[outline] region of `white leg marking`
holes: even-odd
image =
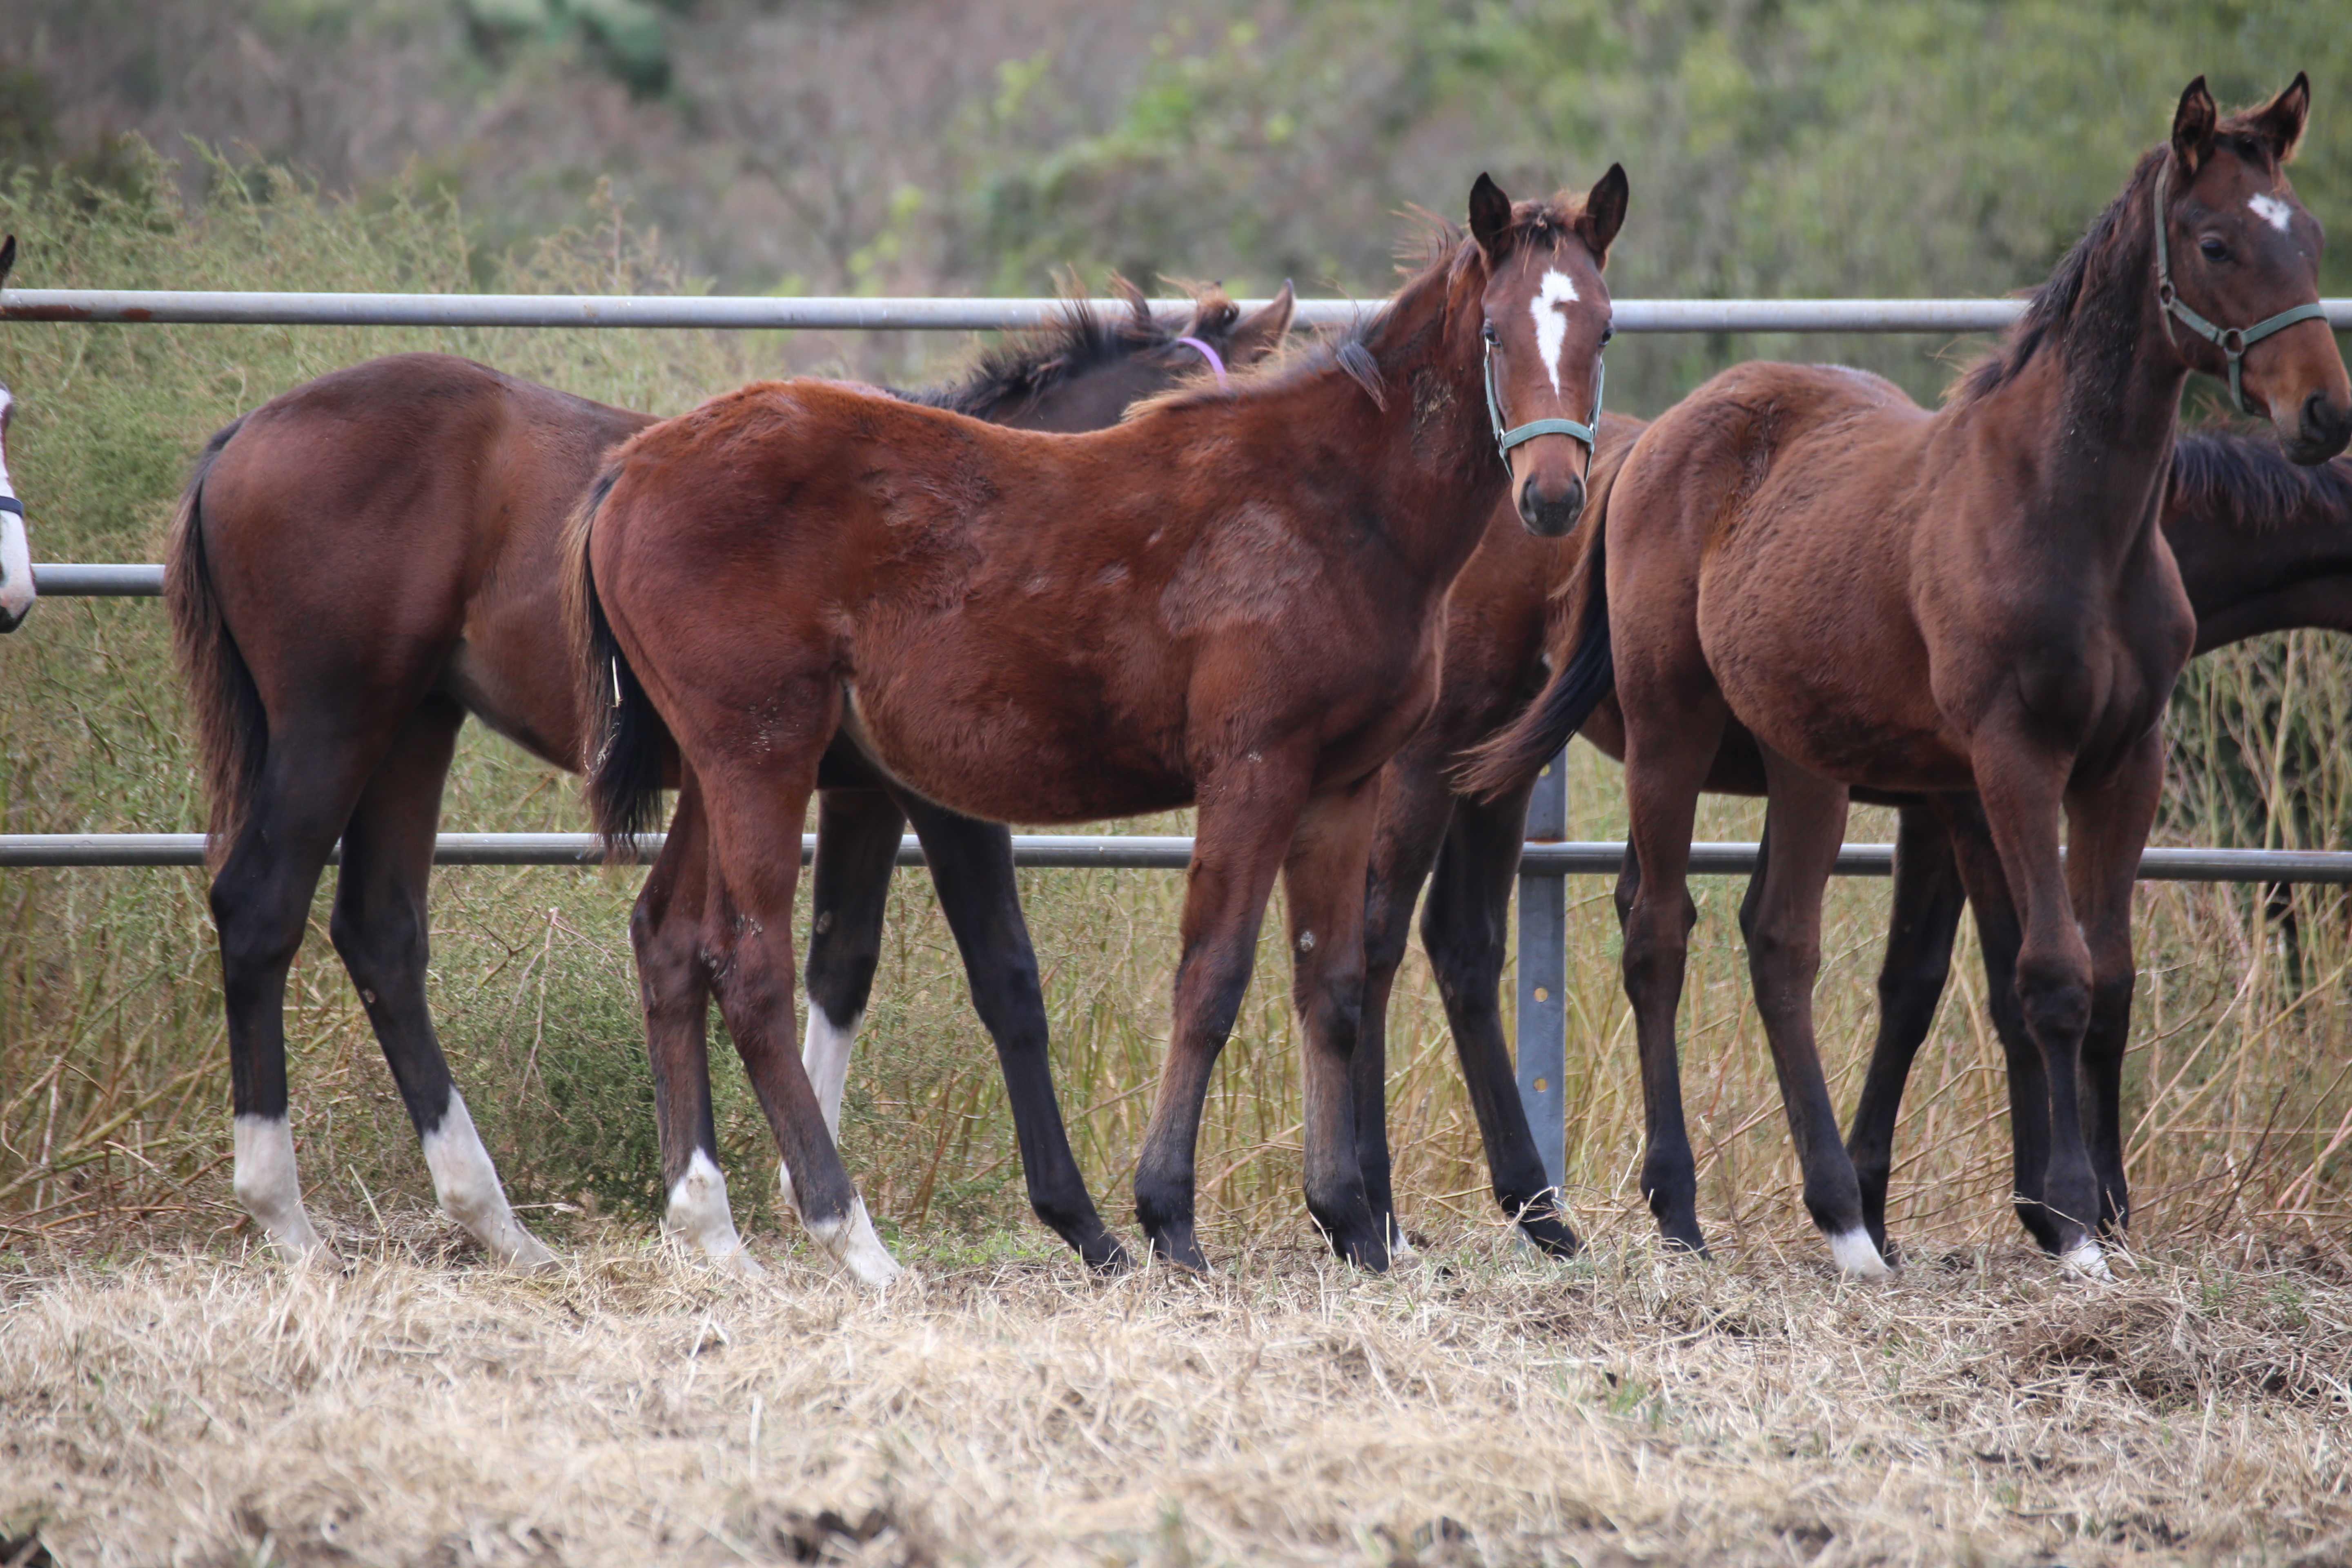
[[[2284,202],[2265,194],[2257,193],[2250,196],[2248,205],[2252,212],[2278,232],[2284,233],[2290,229],[2291,210]]]
[[[822,1248],[860,1284],[879,1290],[899,1277],[902,1271],[878,1238],[861,1198],[854,1195],[848,1215],[833,1221],[806,1226]]]
[[[442,1121],[422,1138],[423,1150],[441,1208],[501,1261],[524,1269],[554,1264],[554,1256],[521,1226],[513,1215],[491,1160],[478,1133],[460,1094],[453,1088]]]
[[[324,1244],[312,1226],[301,1203],[289,1125],[286,1118],[247,1114],[234,1118],[234,1191],[240,1203],[277,1244],[296,1258],[307,1259],[324,1252]]]
[[[1567,321],[1565,311],[1557,307],[1576,301],[1580,298],[1571,279],[1558,270],[1547,270],[1537,297],[1529,302],[1539,346],[1555,395],[1561,394],[1559,361],[1563,351]]]
[[[829,1135],[838,1143],[840,1113],[854,1043],[862,1023],[862,1012],[853,1015],[845,1026],[835,1024],[821,1006],[811,1005],[803,1057],[804,1068],[823,1111]],[[780,1186],[786,1209],[797,1215],[799,1211],[788,1167],[780,1167]]]
[[[1846,1276],[1864,1279],[1881,1279],[1888,1277],[1891,1271],[1864,1228],[1858,1227],[1845,1233],[1829,1237],[1830,1246],[1836,1267]]]
[[[2112,1282],[2114,1277],[2096,1240],[2086,1240],[2061,1256],[2062,1270],[2069,1276],[2098,1282]]]
[[[765,1272],[744,1248],[731,1215],[725,1178],[705,1151],[698,1148],[692,1153],[688,1169],[668,1194],[666,1224],[672,1233],[688,1245],[698,1247],[709,1262],[750,1278],[761,1278]]]

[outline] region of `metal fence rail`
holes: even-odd
[[[1012,329],[1039,324],[1066,307],[1053,299],[1002,299],[713,296],[447,295],[17,289],[0,290],[0,321],[95,323],[963,331]],[[1615,330],[1633,332],[1978,332],[2001,331],[2017,320],[2024,302],[2017,299],[1756,300],[1628,300],[1612,302]],[[1296,321],[1309,327],[1345,323],[1378,302],[1318,299],[1297,301]],[[2336,330],[2352,330],[2352,298],[2321,300]],[[1122,300],[1093,300],[1093,308],[1109,317],[1124,316],[1129,307]],[[1155,308],[1172,314],[1191,310],[1189,300],[1163,300]]]

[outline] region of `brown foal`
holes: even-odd
[[[2037,293],[2007,342],[1931,415],[1877,377],[1832,368],[1750,363],[1715,378],[1643,432],[1607,494],[1580,648],[1531,710],[1496,742],[1474,782],[1490,788],[1514,777],[1528,753],[1614,689],[1623,708],[1631,844],[1618,894],[1648,1112],[1643,1187],[1670,1244],[1703,1250],[1673,1035],[1692,908],[1685,888],[1694,805],[1735,722],[1757,742],[1768,793],[1768,856],[1748,921],[1750,968],[1804,1173],[1805,1203],[1846,1271],[1883,1273],[1815,1053],[1811,1015],[1822,889],[1842,834],[1850,787],[1945,796],[1975,791],[2021,921],[2016,995],[2046,1084],[2050,1142],[2038,1197],[2070,1268],[2105,1270],[2095,1232],[2103,1200],[2089,1148],[2114,1139],[2097,1119],[2119,1077],[2133,980],[2129,898],[2161,775],[2160,711],[2190,647],[2195,623],[2157,523],[2183,384],[2192,369],[2227,376],[2298,462],[2324,461],[2352,436],[2352,387],[2315,302],[2320,233],[2283,174],[2308,112],[2302,77],[2268,105],[2223,120],[2200,78],[2180,98],[2169,142],[2143,157],[2120,195]]]
[[[1585,441],[1527,439],[1497,461],[1498,412],[1591,420],[1611,310],[1601,271],[1625,210],[1626,181],[1613,166],[1585,198],[1513,204],[1483,175],[1470,197],[1470,228],[1363,324],[1296,367],[1159,401],[1108,433],[1060,438],[1021,435],[812,383],[761,384],[720,398],[632,440],[583,515],[574,547],[586,681],[608,716],[589,778],[600,826],[622,833],[649,816],[653,785],[643,754],[667,729],[698,789],[713,856],[699,930],[738,1048],[775,1068],[771,1116],[810,1234],[859,1279],[878,1285],[896,1274],[849,1181],[794,1051],[790,925],[803,814],[826,741],[841,726],[873,763],[914,794],[991,820],[1079,821],[1197,805],[1169,1056],[1136,1176],[1138,1214],[1157,1255],[1196,1268],[1193,1151],[1208,1075],[1238,1012],[1266,898],[1282,875],[1306,1043],[1305,1184],[1310,1211],[1342,1257],[1378,1269],[1389,1250],[1365,1199],[1347,1075],[1361,1004],[1363,886],[1381,767],[1420,725],[1436,694],[1444,595],[1508,486],[1531,528],[1562,531],[1581,510]]]

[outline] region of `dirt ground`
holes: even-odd
[[[2314,1568],[2352,1563],[2352,1280],[2326,1260],[2249,1263],[2246,1247],[2129,1260],[2111,1286],[2070,1283],[2022,1246],[1922,1255],[1887,1286],[1841,1284],[1808,1246],[1668,1261],[1635,1226],[1606,1229],[1574,1264],[1537,1259],[1496,1228],[1464,1228],[1387,1279],[1355,1276],[1290,1237],[1226,1249],[1220,1273],[1093,1279],[1027,1237],[928,1258],[886,1296],[866,1298],[776,1249],[768,1280],[738,1282],[616,1229],[573,1250],[560,1272],[523,1279],[487,1268],[425,1216],[340,1233],[344,1272],[289,1268],[262,1250],[150,1247],[118,1257],[14,1254],[0,1273],[0,1538],[5,1563],[245,1564],[959,1563],[1718,1563],[2247,1562]]]

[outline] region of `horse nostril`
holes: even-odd
[[[2305,400],[2300,411],[2300,445],[2329,454],[2342,450],[2352,435],[2352,406],[2337,409],[2324,391],[2315,391]]]
[[[1541,537],[1558,538],[1573,530],[1586,504],[1585,486],[1580,479],[1573,478],[1557,492],[1546,493],[1532,480],[1521,488],[1517,502],[1518,515],[1528,531]]]

